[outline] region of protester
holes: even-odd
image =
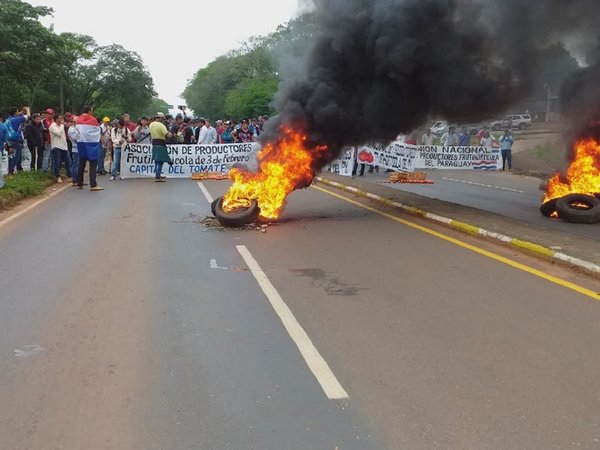
[[[511,130],[508,127],[504,132],[503,136],[500,139],[501,150],[502,160],[502,171],[505,171],[507,165],[509,173],[512,169],[512,146],[514,141]]]
[[[231,121],[225,121],[223,125],[224,128],[222,132],[219,137],[219,143],[222,144],[229,144],[234,143],[234,138],[232,134],[234,130]]]
[[[73,116],[70,119],[70,125],[67,134],[72,144],[72,150],[71,154],[72,164],[72,185],[77,187],[77,179],[79,164],[79,157],[77,145],[79,140],[79,131],[76,126],[77,117]]]
[[[72,178],[71,166],[72,166],[68,151],[67,137],[62,115],[56,114],[54,117],[54,122],[50,126],[49,130],[51,141],[52,150],[53,170],[54,177],[56,178],[57,183],[62,183],[62,179],[60,175],[60,171],[63,161],[65,164],[67,177]]]
[[[432,146],[434,141],[435,136],[432,134],[431,129],[428,128],[421,138],[421,144],[423,145]]]
[[[83,189],[84,173],[86,165],[89,161],[90,191],[101,191],[104,189],[96,184],[96,176],[98,157],[101,148],[100,139],[100,127],[97,120],[92,114],[93,110],[91,106],[85,106],[77,120],[76,125],[79,135],[78,147],[79,159],[78,175],[77,180],[77,185],[79,189]]]
[[[145,116],[140,119],[140,121],[138,125],[135,129],[132,134],[134,139],[136,143],[143,144],[151,144],[152,140],[150,130],[148,125],[150,120]]]
[[[112,129],[111,136],[111,140],[113,144],[114,151],[113,156],[113,164],[110,181],[114,181],[120,171],[121,155],[123,146],[132,141],[132,134],[127,127],[124,119],[120,119],[118,122],[118,126]]]
[[[168,138],[167,143],[170,144],[178,144],[177,139],[179,131],[183,124],[183,117],[181,114],[177,114],[176,118],[175,116],[175,121],[170,124],[168,128],[169,133],[170,132],[171,136]]]
[[[458,143],[458,136],[456,132],[456,128],[454,126],[450,126],[448,130],[442,137],[441,142],[442,140],[442,145],[447,146],[456,146]]]
[[[494,136],[488,131],[490,130],[485,130],[482,135],[481,139],[480,140],[480,145],[487,148],[492,148],[496,140]]]
[[[16,107],[9,108],[9,116],[5,122],[5,126],[8,133],[7,142],[8,140],[9,149],[8,174],[13,176],[15,170],[19,172],[23,171],[22,165],[23,137],[22,129],[29,116],[31,115],[29,107],[26,106],[19,112]]]
[[[249,122],[247,118],[242,119],[240,128],[236,130],[232,133],[236,142],[243,142],[241,143],[253,142],[255,138],[255,134],[250,130],[249,126]]]
[[[463,127],[460,134],[459,133],[458,141],[458,145],[461,146],[470,146],[470,143],[471,137],[467,129],[467,127]]]
[[[155,182],[163,182],[166,180],[162,175],[163,166],[165,162],[172,164],[171,158],[168,153],[167,145],[167,141],[172,135],[165,125],[165,117],[163,113],[157,113],[155,120],[151,123],[149,127],[152,139],[152,158],[155,163]]]
[[[194,133],[190,124],[191,120],[189,117],[187,117],[183,119],[183,124],[179,132],[182,136],[182,143],[188,145],[194,143],[195,139]]]
[[[198,140],[198,144],[207,145],[212,144],[216,144],[218,139],[218,135],[214,127],[211,126],[210,120],[206,119],[200,119],[200,124],[203,125],[199,132]]]
[[[42,161],[42,169],[45,173],[50,170],[51,162],[51,143],[49,129],[53,122],[54,110],[49,108],[42,113],[42,124],[44,131],[44,149]]]
[[[25,128],[25,138],[31,155],[30,168],[32,170],[41,170],[42,166],[44,149],[44,131],[40,114],[35,113],[28,124]]]
[[[124,113],[122,117],[125,122],[125,126],[128,130],[129,132],[133,133],[133,131],[137,128],[137,124],[131,121],[129,113]]]
[[[8,132],[3,119],[0,115],[0,188],[4,188],[4,180],[3,173],[2,162],[4,151],[5,144],[7,141],[8,136]]]
[[[100,139],[101,145],[99,149],[98,160],[97,175],[106,175],[107,173],[105,166],[106,155],[110,153],[112,161],[112,147],[111,134],[110,117],[104,117],[100,126],[101,137]]]

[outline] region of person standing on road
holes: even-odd
[[[155,163],[155,182],[163,182],[166,180],[162,175],[162,170],[165,162],[172,164],[171,158],[168,153],[167,141],[172,135],[165,125],[165,115],[159,112],[149,127],[152,139],[152,158]]]
[[[461,146],[470,146],[470,143],[471,137],[466,127],[463,127],[459,136],[459,141],[458,145]]]
[[[122,149],[127,143],[132,141],[132,134],[127,127],[124,119],[120,119],[117,127],[113,128],[111,134],[111,140],[113,143],[114,150],[113,161],[113,165],[111,174],[110,181],[114,181],[120,171],[121,155]]]
[[[450,126],[448,130],[442,137],[441,142],[442,140],[442,145],[447,146],[456,146],[458,143],[458,136],[456,132],[456,128],[454,126]]]
[[[501,151],[503,164],[502,165],[502,170],[503,172],[508,164],[508,171],[512,171],[512,147],[514,140],[510,129],[507,128],[504,133],[504,134],[500,139]]]
[[[105,164],[106,154],[111,152],[112,150],[110,118],[108,117],[104,117],[100,126],[101,134],[101,146],[99,150],[97,170],[97,175],[106,175],[107,173],[105,168]],[[112,160],[112,154],[111,157]]]
[[[143,144],[147,145],[152,143],[152,140],[150,130],[148,126],[149,120],[148,118],[144,116],[140,120],[139,124],[132,134],[135,142],[139,144]]]
[[[9,116],[7,120],[8,139],[8,143],[12,151],[9,155],[8,174],[13,175],[15,171],[22,172],[23,170],[22,166],[23,136],[22,128],[30,115],[30,110],[28,106],[24,106],[22,111],[18,112],[16,107],[11,108],[9,111]]]
[[[67,137],[62,115],[55,114],[54,118],[54,122],[49,129],[51,141],[53,165],[53,173],[56,179],[57,183],[62,183],[62,179],[60,175],[60,171],[63,161],[65,164],[67,177],[72,178],[71,166],[72,166],[68,151]]]
[[[44,146],[44,132],[40,114],[34,113],[30,122],[25,129],[25,136],[31,156],[30,168],[32,171],[37,169],[38,171],[42,169]]]
[[[431,131],[430,129],[427,129],[425,133],[422,137],[421,140],[421,144],[424,145],[428,146],[432,146],[434,141],[434,136]]]
[[[42,162],[42,171],[46,172],[50,170],[51,162],[51,143],[49,129],[53,122],[54,110],[49,108],[42,113],[42,124],[44,132],[44,148]]]
[[[74,187],[77,186],[77,177],[79,164],[79,160],[77,144],[79,140],[79,132],[76,126],[77,117],[73,116],[70,119],[70,125],[67,132],[69,138],[72,144],[72,150],[71,154],[72,160],[72,184]]]
[[[495,141],[495,137],[488,131],[490,130],[485,130],[482,135],[482,136],[480,140],[480,145],[487,148],[492,148]]]
[[[4,154],[4,149],[6,141],[7,143],[7,138],[8,132],[2,119],[0,116],[0,188],[4,188],[4,183],[2,163],[2,159]]]
[[[79,156],[79,163],[77,181],[78,189],[83,189],[84,173],[86,165],[89,162],[90,191],[101,191],[104,189],[97,185],[96,178],[98,159],[101,147],[100,138],[101,133],[99,124],[97,120],[92,114],[93,110],[91,106],[84,106],[82,113],[77,119],[76,126],[79,133],[79,140],[77,144]]]

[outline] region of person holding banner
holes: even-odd
[[[166,162],[172,164],[171,158],[168,153],[167,141],[172,135],[164,124],[165,117],[163,113],[157,113],[154,120],[149,127],[152,139],[152,158],[155,163],[155,182],[165,182],[165,177],[161,176],[164,163]]]

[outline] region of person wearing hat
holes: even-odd
[[[152,139],[152,157],[155,164],[155,182],[164,182],[165,178],[162,175],[162,169],[165,162],[172,164],[171,158],[168,153],[167,141],[172,135],[165,125],[165,115],[160,112],[156,114],[155,119],[149,126]]]
[[[42,162],[42,171],[47,172],[51,169],[51,150],[52,149],[51,145],[49,128],[54,122],[54,110],[51,108],[49,108],[42,113],[42,124],[44,132],[44,148]]]
[[[234,143],[234,138],[232,134],[234,130],[233,126],[231,121],[227,120],[228,121],[225,121],[223,125],[224,127],[222,132],[219,136],[219,143],[222,144],[230,144]]]
[[[98,155],[98,160],[97,175],[105,175],[108,173],[105,168],[105,163],[106,153],[111,151],[111,133],[110,118],[105,116],[102,120],[102,124],[100,125],[101,135],[101,149]]]

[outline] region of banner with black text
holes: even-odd
[[[168,152],[173,162],[171,166],[165,164],[163,168],[163,174],[171,178],[189,178],[195,173],[207,172],[228,173],[234,164],[255,165],[255,155],[261,147],[255,143],[239,143],[237,144],[225,144],[203,145],[194,144],[188,145],[184,144],[168,145]],[[121,162],[121,178],[144,178],[154,176],[154,163],[152,159],[152,146],[145,144],[128,144],[122,149]]]

